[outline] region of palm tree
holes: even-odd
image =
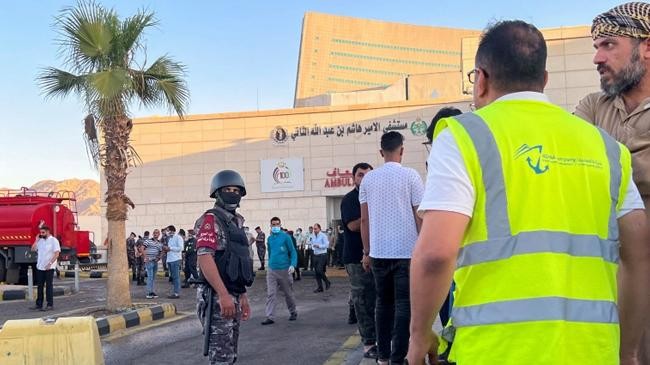
[[[82,101],[87,115],[84,119],[84,134],[87,150],[96,168],[103,170],[107,185],[106,198],[107,207],[109,276],[107,286],[107,309],[114,311],[131,306],[128,271],[125,243],[125,225],[129,205],[132,209],[136,206],[125,194],[125,184],[129,168],[138,164],[139,158],[129,141],[132,124],[130,109],[136,104],[147,107],[164,106],[182,118],[189,102],[189,92],[184,78],[185,66],[164,55],[146,67],[146,52],[143,42],[143,34],[145,30],[158,24],[153,13],[143,10],[128,18],[120,19],[114,10],[106,8],[92,0],[85,0],[72,7],[63,9],[55,19],[54,27],[58,30],[60,51],[68,71],[50,67],[44,68],[36,78],[46,98],[76,96]],[[139,60],[143,66],[138,67]]]

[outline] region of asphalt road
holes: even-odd
[[[333,278],[333,287],[325,293],[316,294],[312,293],[315,286],[314,278],[306,278],[294,284],[298,314],[298,321],[288,322],[289,314],[282,299],[277,306],[275,324],[263,327],[260,323],[264,318],[264,308],[266,287],[264,277],[259,277],[249,292],[252,306],[252,318],[241,326],[238,364],[322,364],[352,335],[356,332],[356,326],[347,324],[349,288],[347,278]],[[116,364],[195,364],[208,363],[207,358],[202,356],[202,344],[201,325],[194,312],[194,302],[180,300],[179,310],[191,314],[186,318],[157,327],[151,328],[119,338],[103,341],[103,348],[107,365]]]
[[[349,337],[357,332],[356,325],[347,325],[349,285],[347,277],[332,277],[333,287],[324,293],[312,293],[316,286],[314,277],[306,277],[294,283],[298,314],[298,321],[288,322],[289,314],[283,298],[279,298],[275,316],[276,324],[262,327],[266,297],[266,283],[264,275],[258,275],[254,284],[248,292],[252,307],[252,319],[242,324],[239,344],[240,348],[238,364],[294,364],[298,365],[323,364]],[[207,358],[202,356],[202,343],[201,326],[195,314],[196,289],[182,289],[181,298],[176,300],[166,298],[170,285],[165,278],[157,278],[155,291],[161,296],[155,300],[146,300],[144,287],[131,285],[133,303],[154,303],[169,302],[175,304],[180,314],[187,317],[171,322],[127,331],[102,341],[106,364],[208,364]],[[0,302],[0,326],[5,320],[49,316],[77,315],[80,308],[97,308],[106,304],[106,279],[83,279],[79,293],[54,299],[54,312],[36,312],[26,309],[33,304],[26,301],[14,301]],[[73,286],[73,279],[55,279],[54,286]]]

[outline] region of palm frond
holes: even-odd
[[[101,64],[106,62],[106,56],[110,53],[113,34],[109,26],[113,22],[118,21],[117,16],[113,10],[108,10],[93,0],[79,2],[76,7],[64,8],[55,20],[55,25],[59,30],[60,55],[64,56],[66,63],[75,70],[79,72],[88,72],[94,70],[101,69]]]
[[[144,71],[131,71],[131,75],[135,92],[144,106],[149,107],[161,104],[165,104],[178,115],[181,117],[185,114],[186,107],[189,102],[189,90],[184,79],[186,73],[186,69],[184,65],[178,62],[174,61],[168,56],[162,56],[155,61],[149,68]]]
[[[49,98],[59,97],[63,98],[73,93],[83,97],[84,95],[84,91],[87,85],[85,76],[80,76],[52,67],[45,67],[39,74],[36,80],[44,95]]]
[[[131,80],[126,70],[121,68],[115,68],[109,70],[92,73],[88,77],[90,85],[93,89],[97,90],[101,98],[112,99],[123,93],[126,90],[130,89],[131,84]]]
[[[94,167],[97,169],[100,165],[101,158],[100,153],[100,148],[101,144],[99,140],[99,120],[92,114],[90,114],[85,117],[83,121],[84,127],[84,139],[87,153]]]
[[[116,51],[115,58],[133,59],[129,55],[142,47],[141,42],[142,37],[146,28],[153,27],[158,24],[154,14],[143,9],[133,16],[127,18],[122,21],[119,31],[119,38],[115,42],[120,44],[118,47],[114,47],[114,51]]]

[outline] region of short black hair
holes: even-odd
[[[167,231],[168,230],[172,232],[176,232],[176,230],[175,226],[171,225],[167,227]]]
[[[43,230],[49,232],[50,232],[50,228],[46,225],[43,225],[39,227],[39,230]]]
[[[279,222],[281,225],[281,219],[278,217],[272,217],[270,220],[271,225],[274,221],[275,221]]]
[[[484,70],[492,85],[498,90],[504,92],[529,91],[543,90],[546,66],[547,48],[545,40],[541,32],[533,25],[520,20],[509,20],[495,23],[487,28],[481,37],[475,59],[476,67]]]
[[[462,111],[454,107],[444,107],[437,112],[432,119],[431,124],[428,126],[426,135],[430,143],[433,139],[433,134],[436,126],[439,120],[445,118],[454,116],[462,114]]]
[[[184,229],[180,229],[179,231],[179,235],[185,236],[186,233]]]
[[[383,134],[381,138],[381,149],[385,152],[393,152],[397,150],[403,146],[404,136],[398,132],[394,131],[390,131],[390,132]]]
[[[149,236],[150,234],[150,232],[148,231],[144,231],[144,236]]]
[[[369,169],[372,170],[373,168],[369,163],[361,162],[362,163],[357,163],[353,168],[352,174],[354,178],[355,174],[356,175],[357,170],[361,169],[365,170]]]
[[[259,226],[255,227],[255,230],[261,230],[261,228],[262,227]]]
[[[130,235],[134,236],[138,236],[133,232],[131,232]]]

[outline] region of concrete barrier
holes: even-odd
[[[24,286],[19,286],[7,285],[5,286],[0,286],[0,301],[19,300],[23,300],[28,299],[29,295],[29,291],[28,287]],[[57,286],[53,288],[53,296],[57,297],[58,296],[68,295],[72,293],[71,288],[67,287]],[[32,294],[35,299],[36,296],[36,288],[33,288]]]
[[[104,336],[115,332],[116,331],[148,323],[154,321],[160,320],[174,316],[177,312],[176,306],[174,304],[167,303],[139,309],[121,314],[113,315],[103,318],[97,320],[98,331],[100,336]]]
[[[7,365],[56,364],[84,364],[93,365],[104,364],[103,356],[97,324],[93,317],[66,317],[46,320],[40,319],[8,320],[0,331],[0,364]]]
[[[79,273],[79,277],[82,278],[107,278],[108,276],[108,272],[106,271],[80,271]],[[74,271],[63,271],[62,273],[63,277],[68,278],[73,278],[76,276],[75,275]]]

